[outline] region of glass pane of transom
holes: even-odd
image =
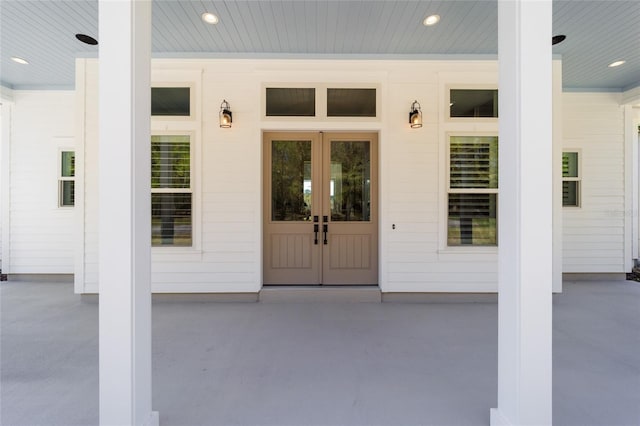
[[[61,154],[61,177],[75,177],[75,152],[71,151],[63,151]]]
[[[272,141],[271,190],[272,211],[271,215],[272,221],[306,221],[310,219],[312,204],[312,190],[311,141]]]
[[[450,117],[472,117],[479,118],[483,117],[494,118],[498,117],[498,89],[452,89],[450,92]]]
[[[190,116],[190,87],[156,87],[151,89],[151,116]]]
[[[327,91],[327,116],[332,117],[376,117],[376,89],[372,88],[360,88],[356,89],[350,88],[329,88]]]
[[[563,177],[578,177],[578,152],[564,152],[562,160],[562,171]]]
[[[151,136],[151,178],[152,188],[190,188],[190,140],[189,136],[179,135],[164,135],[160,136]]]
[[[152,207],[152,246],[176,246],[187,247],[192,245],[192,193],[151,193]]]
[[[371,199],[371,178],[370,141],[332,141],[331,146],[330,180],[329,184],[331,221],[370,221],[371,209],[370,203]]]
[[[315,116],[315,88],[266,88],[266,116],[307,116],[311,117]]]
[[[498,188],[498,138],[493,136],[452,136],[450,139],[450,188]]]
[[[497,194],[484,194],[480,193],[466,194],[449,194],[448,207],[448,246],[467,245],[497,245],[496,221],[497,213]]]

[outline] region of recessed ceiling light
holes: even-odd
[[[554,45],[558,44],[562,42],[566,39],[566,35],[557,35],[552,37],[552,45]]]
[[[626,61],[624,60],[618,60],[620,61],[616,61],[608,65],[608,67],[612,67],[611,68],[620,66],[626,63]]]
[[[30,63],[26,60],[22,58],[18,57],[11,57],[11,60],[19,64],[26,65]]]
[[[437,15],[431,15],[425,18],[423,22],[423,25],[427,26],[431,26],[437,24],[440,20],[440,16],[436,14]]]
[[[75,34],[75,37],[80,41],[86,44],[91,45],[97,45],[98,41],[94,38],[88,35],[84,34]]]
[[[219,22],[219,18],[215,14],[208,12],[206,12],[201,15],[203,21],[209,24],[216,24]]]

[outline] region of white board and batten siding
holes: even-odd
[[[3,239],[4,247],[2,263],[3,273],[18,274],[74,274],[74,230],[74,207],[58,207],[58,178],[60,171],[60,151],[75,149],[75,134],[74,123],[75,97],[73,91],[22,91],[14,90],[12,102],[9,159],[3,163],[9,165],[8,184],[2,187],[8,191],[9,206],[4,208],[3,223]]]
[[[495,292],[497,288],[497,247],[446,247],[447,205],[447,137],[453,133],[497,135],[498,120],[452,122],[447,117],[449,88],[497,87],[497,62],[493,61],[253,60],[177,60],[159,59],[153,61],[152,84],[190,85],[196,111],[190,119],[152,119],[153,133],[189,133],[193,143],[194,245],[190,248],[154,248],[152,264],[153,292],[258,292],[262,284],[262,132],[295,130],[316,131],[370,131],[379,133],[379,188],[380,211],[379,234],[379,284],[383,292]],[[83,231],[79,239],[80,253],[76,267],[76,292],[97,293],[97,147],[97,60],[80,58],[77,63],[78,117],[83,122],[76,127],[84,163],[76,172],[83,177],[81,216]],[[364,84],[379,89],[378,117],[374,119],[322,118],[264,118],[264,88],[268,86],[309,87],[360,87]],[[218,124],[218,114],[223,98],[229,102],[233,113],[233,128],[221,129]],[[408,126],[409,107],[417,99],[422,107],[424,126],[418,130]]]
[[[625,230],[625,158],[624,107],[620,105],[620,93],[563,93],[563,151],[578,152],[581,181],[581,201],[579,207],[563,207],[563,273],[619,273],[630,272],[625,270],[625,240],[630,237]]]

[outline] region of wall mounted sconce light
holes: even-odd
[[[229,103],[224,99],[220,107],[219,117],[220,127],[223,128],[230,128],[232,125],[232,114]]]
[[[416,99],[412,104],[409,115],[409,121],[411,128],[422,128],[422,114],[420,105]]]

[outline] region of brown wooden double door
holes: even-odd
[[[378,283],[378,233],[377,133],[268,132],[263,134],[264,180],[263,284],[282,285],[369,285]]]

